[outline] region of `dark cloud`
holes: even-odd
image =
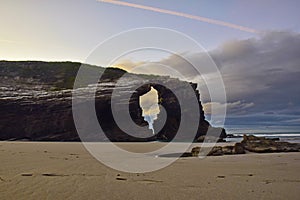
[[[299,123],[300,113],[300,89],[299,85],[300,69],[300,34],[286,31],[280,32],[267,32],[257,38],[251,38],[244,40],[235,40],[229,41],[218,48],[209,52],[210,57],[205,53],[185,53],[181,55],[172,55],[160,61],[160,63],[171,67],[182,74],[187,80],[199,83],[199,87],[201,94],[201,98],[209,114],[209,106],[213,105],[217,107],[222,107],[227,106],[228,110],[228,121],[237,120],[242,123],[246,122],[261,123]],[[211,102],[209,93],[203,77],[213,80],[219,78],[214,68],[212,60],[215,62],[222,76],[226,90],[227,98],[227,102]],[[200,75],[188,61],[192,61],[200,66],[204,66]],[[210,85],[216,92],[221,88],[217,85]],[[159,74],[159,70],[155,73]]]
[[[209,53],[221,72],[225,85],[227,97],[227,104],[217,102],[213,103],[216,106],[227,106],[229,116],[246,116],[244,122],[253,122],[262,121],[274,123],[278,123],[299,122],[300,108],[300,83],[300,34],[291,32],[269,32],[262,35],[258,38],[252,38],[245,40],[234,40],[226,43]],[[211,105],[208,91],[202,79],[196,75],[192,78],[193,72],[189,68],[185,68],[185,73],[190,75],[193,80],[199,82],[202,101],[206,104]],[[187,57],[203,64],[208,64],[207,59],[204,54],[192,54]],[[169,64],[176,68],[183,68],[184,64],[171,57],[162,61],[166,64]],[[205,76],[214,77],[214,72],[206,71]],[[253,114],[255,119],[249,120]],[[218,89],[217,84],[214,88]],[[205,57],[205,61],[201,61]]]
[[[253,102],[254,106],[247,111],[253,113],[275,112],[278,113],[285,112],[286,115],[288,110],[292,113],[300,108],[300,89],[299,85],[300,69],[300,35],[295,33],[285,32],[270,32],[257,39],[251,39],[239,41],[233,41],[229,42],[216,51],[212,52],[213,56],[221,65],[220,69],[224,80],[227,93],[227,97],[228,101],[239,101]]]

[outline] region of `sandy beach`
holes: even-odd
[[[300,194],[299,188],[300,184],[300,153],[251,154],[210,157],[204,159],[194,158],[181,158],[166,168],[151,173],[124,173],[109,168],[102,164],[90,155],[81,143],[15,142],[0,142],[0,199],[298,199]],[[140,143],[121,143],[122,147],[136,151],[138,146],[146,151],[152,150],[164,144],[158,143],[146,144]]]

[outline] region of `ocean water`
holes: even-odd
[[[300,143],[300,127],[296,126],[291,126],[287,127],[283,126],[270,126],[262,127],[252,126],[254,127],[248,126],[237,126],[233,127],[225,127],[226,129],[227,134],[232,134],[237,137],[235,138],[227,138],[226,141],[231,142],[237,142],[241,141],[244,134],[248,135],[252,135],[260,137],[275,138],[279,138],[281,142],[282,141],[297,143]]]

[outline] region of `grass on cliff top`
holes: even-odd
[[[46,89],[53,90],[72,89],[78,71],[82,66],[85,67],[87,75],[85,80],[80,80],[83,86],[87,85],[90,80],[94,80],[99,78],[97,74],[102,73],[101,80],[104,81],[112,81],[116,80],[122,76],[127,72],[122,69],[110,67],[109,68],[105,68],[93,65],[78,63],[80,62],[54,62],[32,61],[0,61],[0,83],[8,80],[12,83],[19,84],[29,84],[30,81],[32,85],[37,84],[43,85]],[[137,76],[141,78],[150,80],[154,79],[163,78],[158,75],[153,75],[137,74],[133,76]],[[166,78],[171,78],[169,77],[163,77]]]

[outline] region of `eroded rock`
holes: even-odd
[[[242,145],[240,144],[242,143],[236,143],[235,145],[231,146],[217,146],[213,147],[211,151],[208,154],[208,156],[215,156],[226,155],[243,154],[245,153],[245,151]]]
[[[191,154],[192,157],[197,157],[199,155],[200,151],[200,147],[194,147],[193,149],[192,147]]]
[[[102,129],[106,135],[93,132],[93,128],[88,117],[90,113],[83,113],[82,118],[84,121],[84,128],[88,130],[91,129],[85,136],[87,141],[151,141],[155,140],[168,141],[172,140],[177,133],[181,120],[182,113],[187,117],[186,121],[196,121],[198,128],[197,133],[188,131],[176,139],[184,141],[185,137],[194,139],[206,134],[211,125],[206,121],[200,99],[200,95],[196,83],[190,83],[167,77],[129,74],[123,70],[110,68],[104,68],[86,65],[89,76],[93,76],[80,81],[79,87],[72,91],[73,85],[77,72],[82,63],[62,62],[16,62],[0,61],[0,140],[20,140],[24,139],[34,141],[80,141],[73,119],[72,108],[86,110],[86,102],[92,101],[90,94],[96,90],[95,97],[95,106],[97,118]],[[147,124],[142,115],[142,111],[139,102],[139,96],[148,92],[153,87],[158,91],[159,103],[167,111],[167,117],[166,122],[160,131],[155,136],[147,128]],[[111,103],[113,91],[117,91],[114,97],[116,97],[116,112],[121,114],[127,112],[126,108],[121,110],[120,105],[129,104],[129,109],[131,117],[134,123],[141,127],[146,127],[141,131],[132,131],[133,133],[129,135],[118,126],[114,119],[111,107]],[[164,85],[172,85],[176,91],[184,94],[184,101],[188,101],[196,96],[200,113],[199,119],[193,119],[189,114],[192,108],[182,111],[175,95]],[[99,71],[103,74],[98,83],[91,82],[97,75]],[[80,97],[76,104],[72,106],[72,100],[74,92]],[[125,94],[132,94],[130,100],[124,98]],[[221,129],[221,138],[226,137],[225,131]],[[154,123],[154,128],[161,118],[158,114],[158,118]],[[194,89],[189,93],[186,92],[187,87]],[[136,89],[135,85],[141,85],[141,87]],[[126,77],[122,76],[126,73]],[[122,77],[122,81],[118,80]]]
[[[285,142],[281,142],[276,139],[271,139],[263,137],[258,137],[251,135],[248,136],[246,135],[243,136],[243,140],[241,143],[244,149],[245,149],[251,152],[262,153],[282,152],[299,152],[300,150],[300,144],[294,143]]]

